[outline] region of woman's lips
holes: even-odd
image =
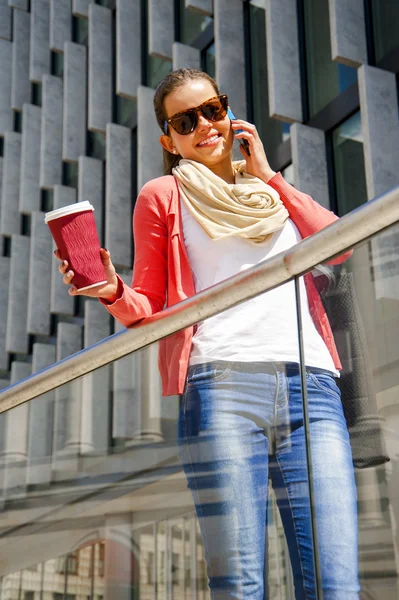
[[[210,136],[204,140],[197,144],[197,147],[205,147],[209,146],[216,145],[219,140],[219,139],[221,136],[221,134],[215,134],[211,136]]]

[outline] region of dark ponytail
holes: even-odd
[[[210,82],[218,96],[220,93],[216,81],[206,73],[195,69],[182,68],[171,72],[160,82],[155,91],[154,98],[154,108],[157,121],[163,133],[165,133],[164,128],[164,123],[166,116],[164,109],[164,101],[167,96],[176,89],[190,81],[200,79],[204,79]],[[163,150],[164,175],[168,175],[172,174],[172,169],[177,166],[182,157],[171,153],[164,149]]]

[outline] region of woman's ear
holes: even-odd
[[[169,136],[165,135],[161,135],[159,139],[160,143],[165,150],[172,154],[178,154],[177,150],[174,146],[173,140]]]

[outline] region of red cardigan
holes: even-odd
[[[195,294],[195,287],[184,241],[178,186],[173,176],[164,176],[153,180],[144,185],[137,199],[133,217],[133,230],[135,250],[132,285],[128,286],[119,278],[118,300],[111,304],[100,300],[117,320],[127,328],[144,319]],[[279,172],[268,182],[278,193],[303,238],[310,236],[335,221],[338,217],[286,182]],[[192,341],[193,327],[189,327],[159,341],[159,367],[161,375],[163,395],[181,394],[184,389]],[[305,277],[310,313],[318,331],[327,345],[337,369],[341,366],[329,322],[310,272]],[[347,253],[333,260],[332,264],[343,262],[351,253]]]

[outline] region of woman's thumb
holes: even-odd
[[[107,275],[107,279],[109,277],[113,277],[115,274],[115,270],[111,260],[109,251],[105,248],[101,248],[100,250],[101,258],[102,261]]]

